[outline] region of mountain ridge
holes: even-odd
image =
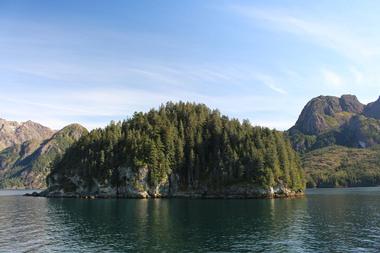
[[[375,186],[380,184],[380,140],[380,98],[374,102],[364,105],[353,95],[344,95],[340,97],[326,96],[321,96],[311,99],[304,107],[295,125],[287,131],[292,143],[293,148],[298,151],[301,157],[302,165],[306,173],[307,183],[309,187],[342,187],[365,186]]]
[[[0,149],[0,188],[33,188],[38,189],[46,187],[46,177],[50,172],[52,162],[65,152],[67,148],[84,134],[87,133],[87,129],[78,124],[71,124],[58,131],[52,130],[38,123],[29,120],[29,121],[19,123],[15,121],[8,121],[1,119],[0,124],[2,127],[0,131],[0,140],[4,148]]]
[[[340,97],[328,96],[319,96],[310,100],[303,109],[295,125],[287,131],[292,139],[293,147],[298,151],[302,153],[319,148],[332,145],[337,145],[360,148],[369,147],[380,144],[380,137],[377,133],[380,128],[380,99],[367,105],[361,104],[355,95],[344,95]]]
[[[10,121],[0,118],[0,151],[4,149],[13,145],[20,144],[24,142],[33,140],[40,141],[50,138],[56,131],[49,128],[38,123],[34,122],[30,120],[24,122]]]
[[[356,96],[352,95],[342,95],[341,97],[327,96],[319,96],[309,101],[304,108],[301,113],[295,125],[290,129],[296,129],[305,134],[310,135],[320,134],[327,131],[336,126],[345,123],[351,114],[361,114],[366,106],[360,103]],[[331,117],[335,119],[336,120],[332,120]]]

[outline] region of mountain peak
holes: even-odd
[[[0,187],[14,187],[13,179],[17,179],[17,182],[21,182],[25,187],[32,188],[45,188],[45,179],[50,170],[52,161],[64,153],[67,148],[68,148],[83,135],[88,133],[87,129],[78,124],[71,124],[56,132],[50,129],[30,120],[22,123],[10,122],[3,120],[0,125],[0,145],[2,142],[6,149],[0,150]],[[18,184],[17,187],[23,187]]]
[[[367,117],[378,119],[380,119],[380,95],[379,98],[374,102],[370,103],[367,105],[365,107],[363,114]]]
[[[302,111],[300,116],[293,128],[298,130],[305,134],[312,135],[319,134],[334,128],[338,127],[342,124],[346,122],[353,114],[357,114],[362,112],[364,108],[364,105],[360,103],[356,96],[352,95],[344,95],[340,97],[330,96],[323,96],[321,95],[309,101]]]
[[[289,130],[292,139],[293,145],[297,150],[303,151],[335,144],[353,147],[369,147],[375,145],[380,144],[380,111],[380,96],[377,101],[364,105],[360,103],[356,96],[352,95],[344,95],[340,97],[320,96],[311,100],[305,107],[302,112],[294,127]]]
[[[75,123],[68,125],[63,128],[57,132],[56,133],[54,136],[61,135],[69,136],[74,138],[75,139],[79,139],[79,137],[86,133],[88,133],[88,130],[83,126],[79,124]]]
[[[50,138],[55,132],[49,128],[37,123],[30,121],[25,122],[21,123],[14,121],[9,121],[2,119],[0,121],[0,151],[6,148],[16,144],[20,144],[32,140],[41,141]]]
[[[359,102],[358,98],[354,95],[342,95],[340,99],[340,104],[341,106],[343,111],[355,113],[362,113],[364,108],[364,106],[363,104]]]

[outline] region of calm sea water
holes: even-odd
[[[14,196],[24,193],[19,191],[0,191],[0,252],[128,252],[132,251],[145,252],[317,252],[380,252],[380,188],[354,188],[352,189],[325,189],[309,190],[306,198],[283,200],[188,200],[184,199],[160,200],[99,200],[51,199]]]

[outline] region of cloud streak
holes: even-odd
[[[112,89],[97,88],[91,90],[63,91],[54,95],[48,92],[38,92],[28,94],[27,99],[20,98],[18,94],[9,94],[0,96],[1,117],[8,119],[23,121],[30,119],[40,122],[56,129],[58,129],[72,122],[70,119],[79,118],[86,127],[92,128],[106,125],[110,119],[118,120],[126,118],[131,115],[136,111],[146,111],[168,101],[188,101],[200,103],[205,103],[212,108],[219,108],[224,114],[241,119],[249,118],[254,124],[260,125],[269,121],[264,116],[268,114],[277,111],[281,103],[286,103],[280,98],[275,100],[269,96],[241,95],[208,95],[178,90],[155,92],[128,88]],[[247,117],[247,115],[256,115],[256,117]],[[275,124],[271,124],[270,127],[275,127]]]
[[[0,63],[0,74],[4,94],[0,96],[1,116],[8,119],[25,120],[30,119],[39,121],[55,128],[77,121],[90,128],[106,125],[110,119],[123,119],[137,111],[145,111],[168,101],[191,101],[205,103],[213,108],[218,108],[227,115],[241,119],[248,118],[255,124],[286,129],[294,123],[304,104],[311,98],[319,94],[334,95],[343,91],[355,92],[362,89],[360,85],[376,88],[376,80],[380,80],[380,75],[376,75],[377,69],[370,70],[365,63],[380,57],[378,44],[369,37],[360,36],[360,32],[306,11],[297,13],[288,9],[258,8],[253,6],[235,5],[227,9],[235,15],[217,16],[221,22],[204,23],[208,20],[201,20],[196,24],[199,30],[189,32],[191,36],[184,38],[182,30],[173,32],[156,26],[140,29],[146,33],[130,31],[127,26],[120,29],[90,28],[85,25],[76,27],[60,26],[66,22],[49,25],[38,23],[24,24],[15,20],[6,24],[0,23],[0,28],[16,28],[0,31],[0,53],[3,59]],[[294,38],[307,43],[306,47],[294,48]],[[310,49],[310,43],[314,48],[307,57],[299,53]],[[242,26],[232,32],[230,21]],[[204,33],[210,30],[214,31],[212,40]],[[268,28],[268,30],[257,29],[252,32],[257,26]],[[268,31],[275,32],[275,40]],[[216,46],[215,37],[221,42]],[[370,80],[368,73],[375,73]],[[332,62],[322,62],[327,59]]]
[[[330,85],[334,87],[332,88],[340,88],[343,86],[344,82],[343,78],[340,75],[333,71],[325,68],[321,70],[323,76],[327,85]]]
[[[318,4],[318,8],[312,8],[316,5],[306,5],[289,8],[281,4],[273,5],[243,4],[235,3],[227,6],[227,11],[251,27],[251,31],[258,34],[264,33],[269,36],[270,45],[284,48],[274,50],[281,54],[287,50],[293,50],[286,53],[286,57],[295,57],[286,59],[276,56],[279,60],[290,64],[281,66],[284,73],[288,76],[288,80],[281,80],[281,86],[275,85],[291,93],[289,97],[293,98],[295,92],[311,98],[318,95],[334,95],[338,96],[345,92],[357,95],[364,101],[372,101],[378,98],[378,89],[380,82],[380,75],[377,71],[380,67],[380,41],[378,21],[373,10],[368,10],[366,4],[347,6],[343,8],[341,4]],[[289,81],[298,83],[297,87],[290,85]],[[353,12],[352,7],[361,9]],[[298,47],[292,47],[295,40]],[[345,9],[341,14],[337,10]],[[275,36],[275,40],[270,36]]]
[[[347,29],[346,26],[341,26],[335,23],[328,23],[321,18],[317,21],[310,18],[306,18],[299,15],[289,14],[290,10],[272,9],[262,9],[252,6],[234,5],[230,7],[230,9],[242,16],[255,21],[262,21],[269,25],[274,29],[289,33],[295,35],[319,45],[333,50],[343,56],[349,59],[362,62],[380,56],[380,47],[378,43],[374,43],[370,36],[364,36],[360,33],[356,33],[351,29]]]
[[[254,78],[255,78],[263,83],[269,88],[274,91],[281,94],[286,95],[287,93],[285,90],[277,86],[276,82],[275,82],[273,77],[267,75],[256,73],[255,75],[254,73]]]

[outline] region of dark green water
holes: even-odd
[[[3,196],[15,193],[9,192],[0,192],[0,252],[158,252],[233,252],[380,252],[380,188],[356,188],[354,189],[321,189],[308,191],[307,197],[301,199],[279,200],[188,200],[184,199],[160,200],[98,200],[52,199],[12,196]]]

